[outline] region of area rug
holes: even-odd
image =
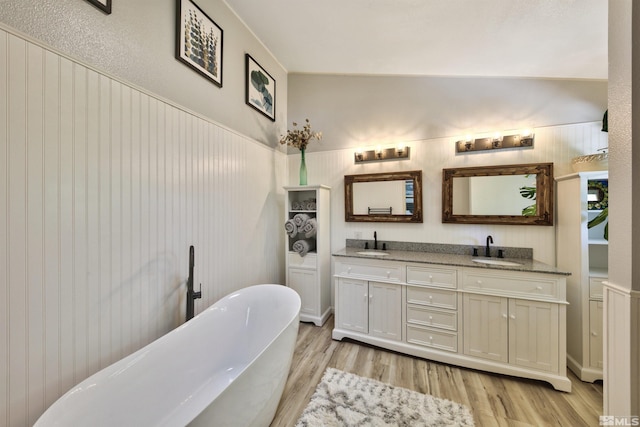
[[[311,399],[297,423],[297,427],[405,426],[409,427],[424,426],[474,426],[473,418],[468,408],[461,404],[412,391],[331,368],[327,368]]]

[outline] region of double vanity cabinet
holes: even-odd
[[[346,248],[334,254],[335,326],[332,336],[337,340],[348,338],[396,351],[445,363],[503,374],[548,381],[557,390],[570,392],[572,384],[566,375],[566,275],[547,265],[528,259],[505,262],[501,265],[477,264],[470,256],[401,251],[387,251],[385,255],[379,254],[370,255],[355,248]]]

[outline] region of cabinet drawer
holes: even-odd
[[[505,275],[499,275],[473,270],[465,270],[463,273],[463,280],[462,287],[466,290],[470,290],[495,293],[500,295],[526,298],[551,299],[558,299],[558,282],[553,279],[547,279],[527,276],[523,274],[515,273],[509,273],[509,276]]]
[[[413,324],[431,327],[444,329],[452,331],[457,331],[457,311],[450,311],[438,310],[420,306],[408,305],[407,308],[407,322]]]
[[[589,294],[590,298],[602,300],[603,296],[603,282],[607,281],[607,278],[594,278],[590,278]]]
[[[316,269],[317,263],[317,254],[308,254],[302,258],[297,252],[289,252],[288,259],[289,267],[302,268]]]
[[[339,262],[335,264],[335,275],[354,277],[372,280],[399,282],[403,282],[403,276],[402,271],[405,266],[390,264],[379,263],[373,264],[361,263],[347,263]]]
[[[457,270],[429,267],[407,266],[407,283],[414,284],[423,285],[438,286],[450,288],[457,288]]]
[[[407,325],[407,329],[406,334],[408,343],[453,352],[457,352],[457,345],[458,339],[456,333],[442,331],[411,325]]]
[[[407,294],[407,303],[428,306],[452,309],[457,309],[457,293],[454,291],[450,291],[442,289],[413,286],[408,285],[406,290]]]

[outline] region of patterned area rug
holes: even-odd
[[[390,385],[328,367],[310,402],[297,422],[297,427],[366,426],[405,426],[409,427],[426,426],[474,426],[473,418],[468,408],[461,404]]]

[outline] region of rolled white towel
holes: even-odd
[[[292,249],[296,252],[302,257],[306,256],[309,251],[315,250],[316,245],[315,240],[311,239],[312,240],[298,240],[293,244]]]
[[[300,231],[305,233],[305,237],[310,238],[315,236],[317,232],[317,222],[316,218],[309,218],[300,230]]]
[[[308,210],[316,210],[316,202],[314,201],[307,201],[306,204],[305,209]]]
[[[292,238],[296,236],[298,232],[298,228],[295,224],[295,223],[292,219],[285,221],[284,227],[287,234]]]
[[[310,218],[308,214],[304,213],[299,213],[301,214],[297,214],[293,217],[293,221],[298,228],[301,229],[309,218]]]
[[[292,204],[292,210],[302,210],[303,208],[303,203],[298,201],[293,201]]]

